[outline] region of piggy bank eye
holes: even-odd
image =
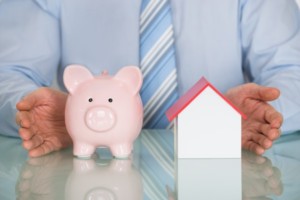
[[[114,99],[110,98],[107,100],[111,103],[114,101],[112,100]]]
[[[91,102],[94,100],[91,98],[90,97],[88,101]]]

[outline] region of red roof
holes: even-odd
[[[225,97],[211,84],[203,77],[196,83],[196,84],[181,97],[166,111],[166,115],[169,121],[171,121],[176,117],[177,117],[179,113],[183,110],[203,91],[209,86],[211,88],[225,101],[235,110],[245,119],[248,117],[243,113],[236,107]]]

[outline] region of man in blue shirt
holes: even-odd
[[[25,148],[29,150],[29,156],[39,156],[68,146],[72,143],[65,129],[63,111],[67,93],[49,88],[57,72],[59,85],[62,86],[62,73],[67,64],[84,64],[96,75],[106,68],[112,74],[125,65],[139,65],[139,30],[140,0],[125,1],[109,0],[94,1],[68,0],[0,0],[0,125],[2,134],[21,137]],[[213,0],[189,1],[171,0],[176,46],[179,93],[183,94],[203,75],[249,117],[242,123],[242,147],[260,154],[272,146],[272,142],[280,136],[280,128],[286,134],[300,129],[300,91],[300,13],[295,0]],[[285,123],[281,126],[284,117]]]

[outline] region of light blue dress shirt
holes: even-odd
[[[273,86],[281,89],[281,97],[271,104],[283,114],[285,122],[282,131],[289,132],[300,129],[300,13],[295,0],[171,0],[176,41],[179,87],[180,95],[188,90],[200,77],[204,76],[222,92],[248,81],[252,81],[262,85]],[[50,86],[57,72],[58,81],[61,86],[63,69],[68,65],[76,63],[85,65],[95,74],[99,74],[102,70],[107,69],[113,74],[124,65],[139,65],[139,26],[140,0],[124,1],[120,0],[0,0],[0,133],[17,137],[17,127],[15,123],[15,104],[25,95],[41,86]]]

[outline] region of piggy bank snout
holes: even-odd
[[[116,116],[114,112],[111,108],[105,107],[92,107],[94,108],[90,108],[86,113],[85,120],[87,127],[94,131],[101,132],[107,131],[114,127],[115,124],[117,119],[116,120]]]

